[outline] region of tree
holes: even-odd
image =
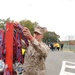
[[[3,19],[0,19],[0,28],[4,29],[5,27],[6,22],[11,22],[10,18],[5,19],[7,20]]]
[[[44,34],[43,42],[47,43],[60,41],[59,38],[60,36],[55,33],[56,32],[51,32],[49,31],[45,33]]]
[[[25,27],[29,28],[29,29],[33,35],[34,29],[34,23],[33,23],[29,20],[23,20],[19,22],[21,23],[20,24],[24,26]]]
[[[56,42],[60,41],[59,38],[60,36],[55,33],[56,32],[51,32],[49,31],[45,33],[44,36],[43,40],[45,43],[52,42]],[[29,28],[29,29],[31,32],[32,35],[34,31],[34,29],[38,24],[39,23],[35,22],[34,23],[29,20],[23,20],[19,22],[21,23],[20,24],[24,26],[25,27]],[[7,20],[3,19],[0,19],[0,28],[4,28],[5,23],[8,22],[13,22],[15,20],[10,20],[10,18],[5,19]]]

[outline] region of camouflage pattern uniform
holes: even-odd
[[[23,75],[46,75],[46,70],[45,61],[47,56],[50,49],[46,44],[42,42],[40,44],[35,38],[34,41],[33,41],[29,43],[29,47],[27,48],[27,52],[25,53],[25,57],[23,67],[25,71],[24,73],[23,71]]]

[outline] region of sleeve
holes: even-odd
[[[49,48],[47,44],[46,46],[46,44],[42,42],[40,43],[35,39],[30,43],[32,43],[35,49],[38,53],[41,53],[39,54],[46,57],[48,55],[50,48]]]
[[[26,45],[24,41],[24,40],[21,39],[22,48],[26,49]]]

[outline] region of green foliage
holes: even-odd
[[[29,28],[29,29],[33,35],[34,29],[34,24],[29,20],[23,20],[19,22],[21,23],[20,24],[24,26],[25,27]]]
[[[4,29],[4,26],[0,24],[0,28]]]
[[[59,39],[58,34],[57,36],[55,32],[47,32],[45,33],[44,34],[43,42],[47,43],[51,42],[55,42],[59,41]]]
[[[59,37],[61,37],[54,32],[49,32],[51,31],[47,32],[44,34],[43,42],[47,43],[50,42],[55,42],[59,41]],[[34,23],[29,20],[23,20],[19,22],[21,23],[20,24],[24,26],[24,27],[28,27],[32,34],[33,34],[34,30],[34,29],[38,24],[39,23],[35,22]],[[6,22],[13,22],[14,20],[11,21],[10,18],[5,19],[7,20],[4,19],[0,19],[0,28],[4,28],[2,29],[6,28],[4,26]]]
[[[0,19],[0,28],[4,29],[5,27],[5,23],[7,22],[11,22],[10,18],[5,19],[7,20],[3,19]]]

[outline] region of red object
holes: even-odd
[[[5,46],[6,50],[5,63],[6,65],[7,63],[8,67],[5,71],[4,73],[6,74],[7,75],[17,75],[17,74],[13,69],[13,65],[16,61],[22,64],[24,63],[24,59],[22,53],[22,47],[21,40],[22,38],[25,42],[27,47],[29,46],[28,40],[26,38],[23,34],[22,31],[23,27],[20,25],[16,25],[13,23],[8,23],[10,22],[6,23],[6,27],[5,36]],[[32,38],[33,37],[29,38],[32,39]],[[10,73],[8,74],[5,73]]]
[[[6,41],[5,39],[6,47],[6,63],[8,66],[8,68],[11,73],[11,75],[13,75],[13,40],[14,34],[13,36],[14,31],[13,33],[14,27],[13,23],[6,23],[6,37],[5,35],[6,39],[5,37]]]

